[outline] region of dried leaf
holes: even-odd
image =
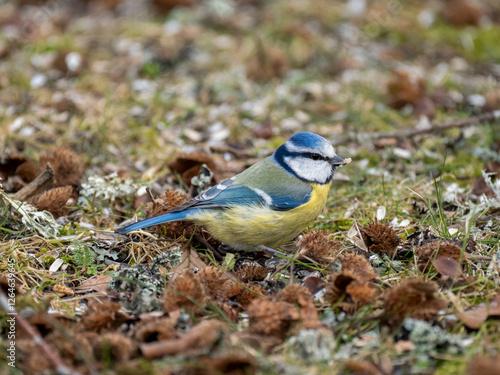
[[[187,186],[191,187],[191,179],[199,174],[201,168],[203,164],[207,165],[210,170],[214,172],[218,171],[218,167],[214,159],[211,155],[202,153],[189,153],[179,155],[176,160],[169,164],[169,168],[173,171],[181,175],[183,181]],[[212,183],[216,183],[213,180]]]
[[[89,291],[89,290],[94,291],[105,294],[109,291],[109,282],[113,276],[107,275],[97,275],[87,279],[80,285],[74,289],[80,292],[80,293],[84,292],[85,293]]]
[[[426,84],[422,77],[415,72],[407,70],[393,70],[391,79],[387,85],[388,94],[389,98],[388,99],[389,105],[396,109],[400,109],[408,104],[414,104],[418,101],[423,98],[426,92]]]
[[[345,368],[349,371],[349,374],[358,375],[384,375],[384,372],[381,371],[375,363],[367,361],[363,361],[351,359],[347,359],[344,363]]]
[[[412,113],[415,117],[419,118],[422,116],[428,117],[426,118],[431,119],[435,118],[436,110],[436,106],[431,98],[427,97],[423,97],[415,102],[413,105],[413,109]]]
[[[446,276],[452,279],[452,280],[456,280],[465,276],[462,269],[460,265],[455,259],[451,258],[443,257],[438,257],[433,263],[434,266],[442,276]]]
[[[169,13],[170,11],[176,7],[180,6],[185,7],[190,7],[194,5],[196,1],[192,0],[152,0],[152,3],[157,11],[160,13]]]
[[[429,270],[432,264],[433,260],[437,258],[437,257],[450,258],[458,262],[458,261],[462,262],[467,258],[467,254],[464,252],[462,252],[462,248],[454,242],[446,240],[443,241],[439,240],[428,242],[416,248],[415,251],[418,257],[418,264],[419,268],[423,273]]]
[[[227,330],[227,326],[219,321],[211,319],[213,320],[206,320],[195,326],[180,338],[179,339],[167,340],[151,343],[145,343],[140,345],[140,349],[145,358],[148,359],[156,358],[168,355],[172,356],[181,353],[186,356],[189,353],[198,353],[203,349],[207,350],[209,349],[218,342]]]
[[[304,282],[303,286],[307,288],[312,295],[314,295],[324,288],[326,284],[325,280],[321,278],[314,276],[310,276],[304,280]]]
[[[252,131],[253,135],[259,138],[265,139],[269,139],[273,137],[275,133],[272,121],[270,117],[267,117],[264,121],[255,127],[254,127]]]
[[[400,354],[407,351],[411,351],[415,349],[415,345],[412,341],[408,340],[399,340],[394,344],[394,348],[398,354]]]
[[[485,99],[485,104],[482,111],[489,112],[500,109],[500,89],[494,89],[494,90],[487,93]],[[500,164],[500,163],[497,162],[497,164]]]
[[[181,260],[180,264],[176,268],[176,272],[184,269],[194,269],[203,270],[207,265],[202,261],[197,252],[189,246],[186,248],[185,246],[181,254]]]
[[[485,11],[483,6],[480,2],[473,0],[447,0],[444,4],[443,14],[446,19],[451,23],[456,26],[464,26],[469,25],[478,26],[479,22]]]
[[[349,230],[347,234],[347,237],[351,243],[353,243],[355,246],[364,251],[368,251],[368,249],[364,241],[363,240],[359,227],[356,222],[354,223]],[[348,211],[346,214],[349,213]]]
[[[175,327],[176,325],[176,321],[170,317],[166,318],[164,317],[155,319],[151,319],[143,322],[140,322],[134,326],[132,333],[131,332],[132,337],[140,343],[148,343],[157,341],[170,340],[174,339],[177,335]]]
[[[255,52],[247,65],[247,75],[251,80],[260,81],[268,81],[277,78],[281,78],[286,74],[289,69],[289,64],[286,55],[279,49],[272,47],[265,47],[259,41]]]
[[[488,310],[484,305],[480,307],[463,313],[457,313],[456,315],[459,320],[466,326],[471,329],[479,329],[484,323],[487,319],[489,315]]]
[[[476,374],[485,375],[496,375],[500,374],[500,354],[497,354],[493,356],[481,355],[476,355],[470,362],[467,368],[465,375],[478,375]]]
[[[457,318],[464,323],[464,325],[471,329],[479,329],[489,317],[500,317],[500,295],[498,295],[490,301],[487,305],[483,305],[479,307],[472,310],[461,313],[456,314]]]

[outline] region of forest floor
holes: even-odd
[[[2,337],[0,374],[78,373],[85,374],[405,374],[500,374],[500,216],[500,7],[495,1],[385,1],[273,0],[143,0],[37,1],[0,2],[0,330]],[[202,188],[223,181],[267,156],[298,131],[312,131],[330,140],[339,156],[353,161],[337,170],[324,212],[298,239],[284,248],[287,258],[261,253],[224,253],[206,230],[188,223],[169,224],[124,235],[113,233],[118,226],[176,207]]]

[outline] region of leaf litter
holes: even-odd
[[[94,0],[72,9],[58,2],[2,4],[0,54],[6,63],[0,67],[0,111],[5,130],[0,136],[1,287],[5,294],[9,260],[15,260],[16,306],[26,323],[17,330],[17,363],[20,373],[39,373],[66,368],[79,373],[277,373],[459,373],[498,373],[499,212],[498,69],[493,41],[498,32],[499,8],[491,1],[480,5],[467,0],[389,7],[383,2],[312,2],[146,1],[134,6],[131,2]],[[122,237],[112,231],[132,219],[165,213],[201,190],[234,175],[269,154],[290,135],[306,129],[333,140],[337,153],[354,161],[337,174],[327,207],[321,217],[289,246],[291,259],[273,259],[262,253],[226,253],[204,228],[185,222],[170,223]],[[2,337],[8,333],[5,313],[2,318]],[[35,342],[33,332],[41,334],[42,344]]]

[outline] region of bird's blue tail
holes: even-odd
[[[116,230],[115,232],[121,234],[125,234],[132,231],[164,223],[186,219],[189,215],[193,213],[188,211],[179,211],[181,212],[167,213],[146,219],[123,227]]]

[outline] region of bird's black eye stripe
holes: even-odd
[[[308,157],[314,160],[325,160],[327,159],[323,156],[319,154],[315,153],[308,153],[307,156]]]

